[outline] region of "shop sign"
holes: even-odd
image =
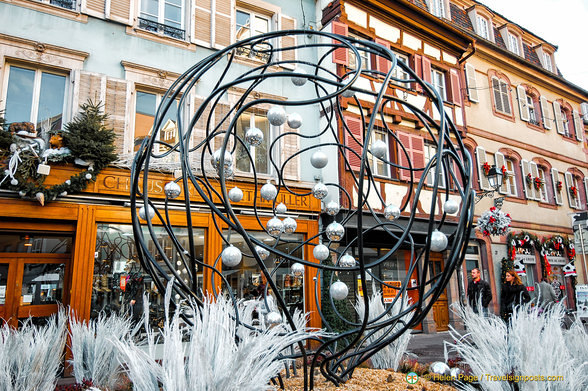
[[[576,285],[575,289],[576,293],[576,304],[577,310],[576,317],[584,317],[588,318],[588,285]]]
[[[382,285],[382,290],[383,302],[386,303],[392,303],[394,298],[395,298],[398,291],[398,290],[393,288],[393,287],[400,288],[401,284],[401,281],[384,281],[385,285],[386,284],[390,286]]]
[[[566,264],[568,262],[566,258],[562,256],[552,256],[549,255],[548,254],[547,259],[551,265],[555,265],[562,266]]]
[[[536,263],[536,259],[534,254],[529,254],[519,253],[521,254],[516,254],[515,261],[520,261],[518,262],[529,264],[529,263],[532,264]]]

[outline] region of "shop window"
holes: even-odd
[[[131,225],[100,224],[97,229],[96,252],[94,267],[91,307],[91,318],[97,318],[101,313],[110,314],[126,314],[131,316],[134,321],[139,321],[143,313],[143,298],[145,293],[150,303],[150,322],[153,327],[162,327],[164,316],[164,292],[159,292],[152,278],[140,265]],[[154,236],[163,253],[159,252],[149,232],[148,227],[144,226],[143,233],[150,251],[159,265],[165,273],[172,274],[170,267],[174,267],[174,271],[186,284],[195,279],[197,283],[197,292],[202,288],[202,268],[195,276],[191,276],[182,256],[163,227],[157,226],[152,227]],[[195,256],[197,260],[204,261],[204,228],[192,228]],[[174,233],[179,247],[190,248],[189,237],[189,232],[187,228],[174,228]]]
[[[185,40],[184,18],[185,6],[183,0],[141,0],[141,6],[138,21],[138,27],[142,29],[164,35],[181,40]]]
[[[431,69],[431,81],[434,88],[440,95],[443,100],[447,100],[446,81],[446,77],[445,73],[439,70],[435,69]]]
[[[494,103],[494,107],[496,112],[505,114],[510,116],[512,114],[510,102],[510,88],[509,84],[505,81],[496,77],[492,77],[491,81],[492,83],[492,87]]]
[[[380,159],[376,157],[370,153],[372,161],[372,171],[374,175],[380,176],[388,178],[390,174],[389,171],[389,165],[384,161],[390,161],[390,153],[389,155],[390,148],[388,147],[387,155],[383,157],[384,160]],[[369,148],[371,149],[372,144],[378,140],[383,142],[389,147],[388,136],[387,132],[377,128],[375,128],[372,133],[372,137]]]
[[[67,254],[71,253],[72,245],[72,237],[60,234],[43,234],[0,232],[0,253],[40,253]]]
[[[443,168],[441,162],[437,162],[435,166],[432,167],[427,176],[426,181],[427,185],[433,186],[436,172],[439,168],[441,171],[439,183],[439,188],[445,188],[446,186],[445,170]],[[429,142],[424,142],[424,153],[425,163],[428,164],[431,160],[436,158],[437,151],[437,147],[433,143]]]
[[[524,262],[525,264],[526,276],[521,277],[523,284],[527,286],[532,288],[530,293],[532,298],[533,298],[534,294],[533,294],[536,283],[538,283],[536,269],[535,271],[536,266],[536,262],[535,261],[531,262],[529,259]]]
[[[49,131],[62,129],[64,122],[64,114],[66,110],[67,82],[68,78],[66,75],[37,69],[10,65],[8,69],[8,82],[5,103],[4,116],[7,123],[18,122],[31,122],[35,124],[37,130]]]
[[[140,91],[136,91],[136,98],[135,123],[134,146],[134,152],[138,151],[144,139],[152,134],[155,116],[158,106],[162,103],[163,95],[155,93]],[[178,105],[179,101],[175,100],[170,106],[160,126],[158,137],[160,143],[158,149],[159,152],[164,152],[179,141],[179,136],[177,126]]]
[[[253,173],[253,167],[258,174],[270,174],[270,163],[269,156],[272,139],[272,135],[271,126],[264,113],[243,112],[239,118],[236,125],[236,130],[237,136],[243,140],[248,129],[255,127],[261,130],[263,134],[263,139],[259,146],[252,146],[244,141],[244,143],[238,142],[236,146],[236,169],[242,172]],[[254,165],[252,168],[252,161]]]
[[[25,263],[24,265],[21,295],[22,305],[36,305],[55,304],[62,301],[63,295],[65,268],[66,264],[62,263],[57,264],[43,263]]]

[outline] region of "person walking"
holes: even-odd
[[[488,316],[488,308],[489,304],[492,300],[492,294],[490,286],[487,282],[481,279],[481,273],[478,268],[474,268],[471,272],[472,279],[468,284],[467,294],[468,296],[468,301],[470,306],[476,314],[480,313],[479,308],[480,304],[481,306],[483,316]]]
[[[538,286],[537,304],[539,308],[541,313],[557,302],[557,296],[551,284],[550,284],[553,278],[551,276],[542,279]]]
[[[527,303],[531,300],[530,296],[517,273],[513,270],[508,270],[506,273],[506,283],[502,285],[501,300],[501,318],[507,323],[509,322],[513,312],[517,306]]]

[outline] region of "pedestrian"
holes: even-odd
[[[507,323],[509,322],[512,314],[517,306],[527,303],[531,300],[530,296],[517,273],[513,270],[508,270],[506,273],[506,283],[502,285],[501,298],[501,318]]]
[[[481,279],[481,274],[479,268],[474,268],[471,272],[472,279],[468,284],[467,294],[468,300],[470,306],[476,314],[480,313],[479,307],[481,304],[482,310],[482,314],[487,317],[488,313],[488,307],[492,299],[492,294],[490,286],[487,282]]]
[[[549,276],[550,277],[543,278],[541,282],[537,286],[538,290],[537,299],[537,305],[541,313],[557,302],[557,296],[551,284],[553,277]]]

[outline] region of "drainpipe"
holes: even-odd
[[[460,69],[465,76],[465,68],[464,70],[465,64],[464,66],[465,61],[475,54],[476,50],[476,43],[475,39],[469,46],[464,56],[462,56],[458,61],[459,66],[460,64]],[[465,113],[465,104],[462,108],[462,120],[464,125],[464,129],[467,129],[467,119]],[[464,84],[467,86],[467,77]],[[462,95],[462,102],[465,102],[465,100]],[[461,91],[466,91],[463,87]],[[464,92],[463,95],[467,95]],[[467,138],[467,133],[466,136]]]

